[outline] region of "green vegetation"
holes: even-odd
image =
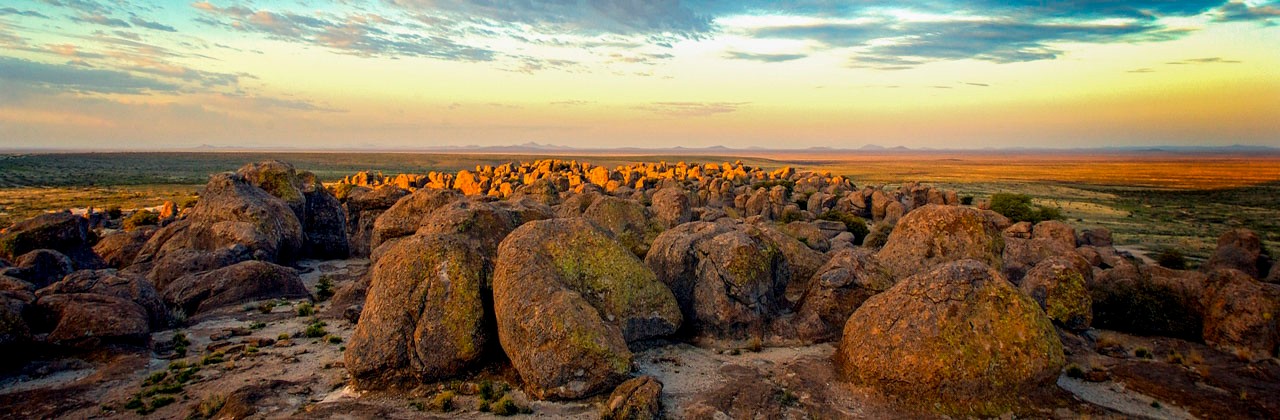
[[[1005,216],[1016,222],[1025,221],[1035,223],[1047,220],[1056,220],[1064,217],[1060,209],[1041,205],[1037,206],[1033,205],[1031,197],[1023,194],[1003,193],[997,193],[992,195],[989,203],[992,210]]]
[[[170,364],[166,370],[153,373],[146,378],[141,385],[143,389],[133,395],[123,404],[123,408],[134,411],[140,415],[147,415],[162,407],[171,404],[177,400],[173,395],[184,393],[184,386],[196,378],[196,373],[200,371],[200,366],[191,366],[183,361],[175,361]],[[147,398],[151,398],[148,403]]]
[[[174,353],[179,357],[185,357],[187,353],[190,342],[182,332],[176,332],[171,341],[174,347]]]
[[[1151,359],[1154,357],[1153,353],[1149,350],[1140,346],[1139,348],[1135,349],[1134,355],[1139,358],[1146,359]]]
[[[304,317],[311,316],[315,314],[315,310],[314,305],[308,302],[304,302],[297,306],[296,311],[298,317]]]
[[[259,321],[254,321],[249,324],[248,328],[251,330],[258,330],[262,329],[266,327],[266,323]]]
[[[1085,375],[1085,370],[1080,366],[1073,363],[1068,365],[1065,371],[1066,375],[1071,378],[1079,379],[1083,379]]]
[[[316,296],[319,301],[325,301],[332,297],[335,293],[333,289],[334,284],[332,279],[329,275],[324,275],[318,280],[316,288],[317,288]]]
[[[159,216],[157,213],[146,210],[138,210],[122,222],[122,227],[127,230],[132,230],[141,226],[151,226],[159,224]]]
[[[313,319],[311,323],[307,326],[303,332],[303,336],[310,338],[317,338],[324,337],[329,334],[324,328],[327,324],[317,319]]]
[[[454,401],[456,394],[452,391],[447,390],[436,394],[431,400],[429,406],[431,409],[443,412],[450,412],[455,408]]]
[[[845,224],[847,230],[855,236],[854,244],[861,244],[870,231],[867,224],[866,220],[851,213],[838,211],[833,209],[820,214],[817,218],[821,220],[837,221]]]

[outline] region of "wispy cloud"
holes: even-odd
[[[1224,22],[1247,21],[1257,21],[1271,23],[1272,19],[1280,18],[1280,6],[1277,6],[1276,2],[1271,2],[1255,6],[1251,6],[1241,1],[1232,1],[1222,6],[1218,11],[1220,13],[1215,20]]]
[[[749,104],[749,102],[654,102],[637,108],[663,115],[677,117],[698,117],[718,114],[735,112],[742,106]]]
[[[1207,57],[1205,58],[1200,58],[1188,59],[1177,61],[1168,62],[1165,64],[1176,65],[1203,64],[1238,64],[1242,61],[1226,59],[1219,57]]]
[[[773,63],[791,61],[806,58],[806,54],[793,53],[789,54],[752,53],[737,51],[730,51],[725,53],[725,58],[741,60],[760,61],[760,62]]]
[[[70,65],[49,64],[11,57],[0,57],[0,79],[22,84],[60,90],[77,92],[137,94],[155,91],[177,91],[177,85],[149,78],[138,77],[126,72],[100,69],[88,69]]]
[[[146,20],[134,15],[129,21],[134,25],[149,29],[170,32],[177,32],[177,29],[171,26],[156,22]]]
[[[77,22],[93,24],[112,27],[117,27],[128,28],[132,26],[129,23],[121,19],[109,17],[100,13],[95,13],[93,14],[85,14],[74,17],[72,17],[72,20]]]
[[[21,10],[11,7],[0,8],[0,16],[4,16],[9,15],[31,17],[43,18],[48,19],[48,16],[33,10]]]

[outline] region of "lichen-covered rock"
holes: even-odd
[[[635,255],[584,218],[532,221],[513,231],[499,247],[493,280],[494,306],[501,345],[524,381],[531,395],[543,399],[571,399],[585,397],[608,389],[625,379],[631,368],[632,355],[626,343],[673,334],[681,324],[681,313],[672,294]]]
[[[1220,269],[1209,274],[1202,299],[1204,311],[1203,337],[1206,343],[1219,349],[1252,361],[1276,357],[1280,339],[1280,285],[1261,283],[1242,271],[1231,269]]]
[[[831,249],[831,244],[823,230],[818,228],[816,223],[796,221],[781,226],[780,230],[790,236],[798,240],[805,245],[814,250],[820,252],[826,252]],[[843,225],[840,230],[844,230]]]
[[[819,342],[837,339],[850,315],[870,297],[889,289],[896,283],[890,271],[877,260],[872,252],[863,248],[848,248],[833,252],[829,261],[818,270],[801,300],[796,319],[798,338],[808,342]]]
[[[201,198],[186,218],[162,228],[155,233],[139,253],[135,263],[159,266],[179,267],[187,263],[166,263],[165,259],[191,260],[193,252],[216,254],[229,258],[217,258],[206,261],[242,261],[249,258],[288,264],[302,255],[304,235],[298,218],[284,201],[250,184],[238,175],[231,173],[213,175],[200,194]],[[161,281],[147,276],[162,289]]]
[[[1021,283],[1029,271],[1043,260],[1054,258],[1066,258],[1087,266],[1089,262],[1076,252],[1076,248],[1067,245],[1062,241],[1050,238],[1041,237],[1029,239],[1025,239],[1006,237],[1002,257],[1002,274],[1016,285]]]
[[[36,295],[41,298],[59,294],[67,294],[88,293],[115,297],[128,300],[136,304],[146,312],[149,328],[156,330],[167,327],[169,323],[167,308],[152,284],[140,276],[121,273],[113,269],[81,270],[68,275],[62,280],[38,291]]]
[[[1038,303],[1051,320],[1070,330],[1079,331],[1088,330],[1092,320],[1092,299],[1086,287],[1086,276],[1092,278],[1092,269],[1086,264],[1063,257],[1053,257],[1040,262],[1026,274],[1019,286],[1020,290]]]
[[[120,231],[105,236],[94,245],[93,251],[98,254],[109,267],[120,269],[131,265],[148,240],[157,232],[158,227],[152,226],[142,226],[130,231]]]
[[[375,219],[370,242],[370,249],[374,250],[387,241],[412,234],[420,227],[422,220],[435,210],[457,199],[460,195],[452,190],[447,190],[424,188],[416,191],[412,194],[402,198]]]
[[[974,259],[995,267],[1001,266],[1000,255],[1005,245],[999,228],[992,223],[978,210],[966,207],[938,205],[926,205],[902,217],[893,229],[884,247],[878,252],[877,257],[900,279],[919,273],[925,272],[940,264],[963,259]]]
[[[48,249],[38,249],[19,256],[15,261],[16,267],[5,269],[3,274],[27,281],[37,289],[42,288],[60,280],[65,276],[74,271],[74,265],[70,258],[57,251]]]
[[[469,239],[482,254],[490,258],[494,255],[499,244],[515,227],[515,223],[510,213],[491,203],[467,199],[460,199],[438,208],[422,219],[417,235],[441,235],[456,234]]]
[[[617,387],[605,402],[600,414],[601,420],[654,420],[662,418],[661,393],[664,385],[654,377],[647,375],[628,380]]]
[[[1099,227],[1083,230],[1080,235],[1079,242],[1081,245],[1098,247],[1109,247],[1113,245],[1113,241],[1111,231],[1105,228]]]
[[[1218,240],[1217,247],[1214,254],[1201,268],[1206,273],[1215,271],[1219,269],[1234,269],[1239,270],[1256,279],[1261,279],[1265,277],[1272,264],[1271,260],[1266,254],[1260,238],[1255,232],[1247,229],[1234,229],[1224,233]]]
[[[371,270],[371,280],[361,315],[345,355],[346,365],[359,388],[376,388],[413,381],[433,381],[457,375],[480,359],[493,337],[493,327],[488,320],[485,303],[491,295],[487,262],[465,238],[456,234],[420,235],[409,236],[390,245]]]
[[[603,196],[596,200],[583,212],[582,216],[598,226],[609,232],[621,243],[637,256],[642,258],[648,251],[653,240],[656,236],[659,229],[654,225],[653,220],[645,207],[633,201],[609,196]]]
[[[146,278],[161,292],[165,291],[171,283],[180,278],[189,274],[198,273],[225,267],[244,261],[252,260],[253,256],[247,247],[237,245],[213,251],[204,251],[189,249],[180,249],[169,253],[163,258],[150,265],[150,269],[145,274]],[[133,271],[140,266],[132,266],[125,271]]]
[[[170,305],[182,309],[187,315],[192,316],[216,309],[258,300],[276,298],[305,298],[310,296],[297,273],[293,269],[262,261],[246,261],[211,271],[183,276],[167,286],[163,291],[163,297]]]
[[[319,182],[308,172],[304,172],[299,176],[304,180],[305,215],[301,220],[304,233],[304,254],[310,258],[323,259],[338,259],[347,258],[350,254],[346,223],[347,217],[341,203]]]
[[[1074,228],[1060,221],[1053,220],[1049,220],[1035,224],[1032,231],[1032,239],[1043,239],[1055,241],[1059,243],[1064,247],[1072,250],[1078,246]]]
[[[1031,299],[1021,293],[982,261],[962,260],[945,264],[903,280],[887,291],[870,298],[849,318],[834,356],[836,367],[842,378],[882,389],[948,414],[991,416],[1007,412],[1018,395],[1052,381],[1064,363],[1063,347],[1050,321]]]
[[[784,293],[790,278],[790,270],[780,251],[760,236],[762,231],[741,225],[700,222],[692,222],[678,226],[659,235],[645,262],[671,290],[679,304],[689,332],[696,337],[718,340],[766,339],[770,323],[788,306]]]
[[[767,247],[780,253],[785,265],[786,273],[779,273],[785,283],[787,301],[791,303],[798,302],[800,297],[809,287],[809,281],[827,261],[826,255],[813,249],[806,244],[776,228],[770,223],[758,223],[745,226],[747,234],[763,242]]]
[[[652,204],[650,208],[656,218],[662,226],[663,229],[669,229],[675,226],[692,221],[692,215],[690,201],[688,196],[682,188],[663,188],[654,193],[652,199]]]

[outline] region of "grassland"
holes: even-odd
[[[1102,226],[1112,229],[1119,243],[1149,249],[1175,247],[1198,259],[1209,256],[1220,233],[1232,227],[1247,227],[1260,233],[1271,248],[1280,250],[1280,156],[1137,153],[1097,155],[975,152],[944,154],[918,152],[867,154],[776,154],[744,156],[555,156],[609,166],[637,161],[698,162],[743,161],[750,165],[771,168],[785,166],[843,174],[858,184],[895,185],[910,181],[929,182],[981,200],[998,191],[1030,194],[1038,203],[1061,207],[1071,223],[1079,227]],[[167,200],[180,201],[196,191],[210,174],[233,170],[248,162],[277,158],[314,172],[324,181],[334,181],[360,170],[381,171],[386,174],[455,171],[481,165],[538,159],[549,156],[483,154],[352,153],[175,153],[81,153],[0,155],[0,227],[43,211],[87,206],[135,208],[155,206]]]

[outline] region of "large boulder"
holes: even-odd
[[[1042,261],[1027,273],[1019,286],[1020,290],[1036,301],[1052,321],[1068,329],[1075,331],[1087,330],[1091,326],[1092,316],[1092,299],[1086,287],[1086,276],[1092,279],[1092,268],[1079,257],[1075,260],[1062,257],[1054,257]]]
[[[31,339],[31,329],[26,319],[28,309],[35,299],[32,286],[24,281],[19,279],[0,275],[0,350],[13,351],[15,346],[19,346]]]
[[[1202,299],[1204,310],[1203,339],[1210,345],[1248,360],[1258,360],[1276,357],[1280,344],[1280,285],[1261,283],[1242,271],[1233,269],[1220,269],[1209,274]]]
[[[304,236],[299,220],[286,202],[250,184],[240,176],[232,173],[215,174],[200,194],[201,198],[184,219],[164,227],[155,233],[139,253],[134,263],[168,267],[190,273],[211,268],[206,266],[183,269],[184,261],[191,261],[193,252],[219,254],[228,258],[216,258],[220,261],[242,261],[249,258],[288,264],[302,255]],[[163,291],[162,282],[151,278]]]
[[[826,255],[813,249],[807,244],[801,241],[768,223],[758,223],[746,226],[746,232],[751,236],[761,241],[770,249],[777,250],[786,264],[787,273],[782,273],[782,280],[786,282],[786,296],[789,303],[798,302],[801,295],[808,289],[809,281],[828,260]]]
[[[19,256],[38,249],[49,249],[56,250],[64,254],[74,254],[86,249],[90,244],[92,234],[89,230],[86,219],[67,212],[45,214],[21,221],[0,231],[0,258],[12,260]]]
[[[570,399],[585,397],[611,388],[624,380],[631,369],[632,355],[626,343],[673,334],[681,324],[681,313],[672,294],[635,255],[585,218],[532,221],[513,231],[499,247],[493,279],[494,306],[501,345],[534,398]]]
[[[1157,266],[1136,266],[1124,260],[1117,260],[1117,266],[1101,271],[1101,275],[1095,277],[1089,289],[1092,300],[1093,326],[1141,335],[1169,336],[1194,341],[1202,340],[1204,310],[1201,302],[1206,274],[1200,272],[1173,270]]]
[[[276,298],[305,298],[310,296],[296,270],[263,261],[246,261],[214,270],[196,274],[189,274],[178,279],[163,289],[163,298],[172,306],[180,309],[190,316],[221,308],[258,300]]]
[[[100,270],[81,270],[68,275],[62,280],[38,291],[36,295],[41,298],[61,294],[74,294],[89,293],[125,299],[136,304],[146,312],[149,328],[157,330],[166,327],[169,322],[167,309],[153,285],[142,277],[119,272],[113,269],[104,269]]]
[[[151,267],[144,272],[146,277],[161,292],[165,291],[169,284],[186,275],[222,268],[244,261],[252,260],[253,256],[247,247],[238,244],[221,249],[210,251],[205,251],[190,249],[179,249],[169,253],[163,258],[151,264],[140,264],[125,269],[125,271],[136,272],[141,267]]]
[[[105,342],[118,342],[134,344],[144,344],[149,340],[150,326],[149,315],[143,307],[128,299],[114,296],[94,293],[70,293],[66,294],[49,294],[38,298],[35,303],[37,316],[43,330],[49,331],[46,341],[56,344],[86,347],[92,347]]]
[[[801,300],[796,316],[797,334],[799,339],[810,342],[819,342],[837,339],[850,315],[870,297],[885,291],[896,284],[891,272],[879,262],[871,251],[861,248],[847,248],[833,253],[829,261],[818,270]]]
[[[761,229],[749,229],[746,225],[703,222],[692,222],[678,226],[659,235],[645,261],[661,281],[668,286],[679,303],[688,333],[700,339],[721,340],[762,340],[769,337],[772,323],[788,305],[784,293],[789,281],[790,269],[778,249],[759,237]]]
[[[129,231],[119,231],[105,236],[94,245],[93,251],[101,257],[107,266],[118,269],[127,267],[132,264],[147,242],[156,232],[158,228],[154,226],[142,226]]]
[[[1217,247],[1214,254],[1201,268],[1206,273],[1221,269],[1235,269],[1243,272],[1256,279],[1261,279],[1266,277],[1272,263],[1265,250],[1260,237],[1253,231],[1246,229],[1234,229],[1224,233],[1218,240]]]
[[[57,251],[48,249],[37,249],[22,255],[15,261],[16,267],[4,269],[3,274],[30,282],[37,290],[58,281],[68,274],[74,271],[75,266],[70,258]]]
[[[440,207],[422,219],[416,235],[441,235],[456,234],[470,240],[476,249],[489,258],[493,257],[499,244],[515,227],[515,221],[510,213],[490,202],[467,199],[460,199]]]
[[[660,229],[654,222],[647,209],[642,205],[634,201],[610,196],[603,196],[595,200],[581,215],[610,233],[621,243],[637,256],[642,257],[648,252],[650,245]]]
[[[438,380],[459,374],[481,358],[489,342],[494,338],[485,303],[491,296],[488,261],[463,237],[455,234],[438,235],[414,235],[390,244],[372,268],[371,280],[361,315],[345,355],[346,365],[359,388],[378,388],[405,382]]]
[[[412,234],[421,226],[423,219],[429,215],[436,209],[442,207],[460,197],[458,193],[452,190],[422,188],[407,196],[403,197],[379,216],[374,222],[370,241],[370,250],[374,250],[387,241]]]
[[[237,173],[251,184],[282,200],[287,204],[301,224],[304,235],[303,254],[309,257],[324,259],[344,258],[350,253],[346,238],[346,218],[340,203],[316,178],[314,174],[305,171],[299,172],[290,164],[277,160],[270,160],[261,162],[248,164],[240,168]]]
[[[669,229],[675,226],[692,221],[692,215],[689,195],[681,188],[662,188],[653,194],[650,209],[664,229]]]
[[[886,244],[876,255],[899,279],[927,271],[940,264],[963,259],[974,259],[995,267],[999,267],[1004,243],[998,227],[980,211],[969,207],[937,205],[930,204],[911,212],[900,219],[889,236]]]
[[[848,320],[834,357],[837,370],[844,379],[882,389],[948,414],[992,416],[1007,412],[1019,395],[1053,380],[1064,363],[1063,347],[1052,324],[1035,302],[1021,293],[984,262],[962,259],[907,278],[887,291],[868,299]]]
[[[354,187],[349,191],[344,205],[347,216],[348,241],[352,255],[360,257],[368,256],[371,251],[370,245],[372,239],[374,223],[379,216],[402,198],[410,194],[409,191],[388,184],[373,190],[362,187]]]

